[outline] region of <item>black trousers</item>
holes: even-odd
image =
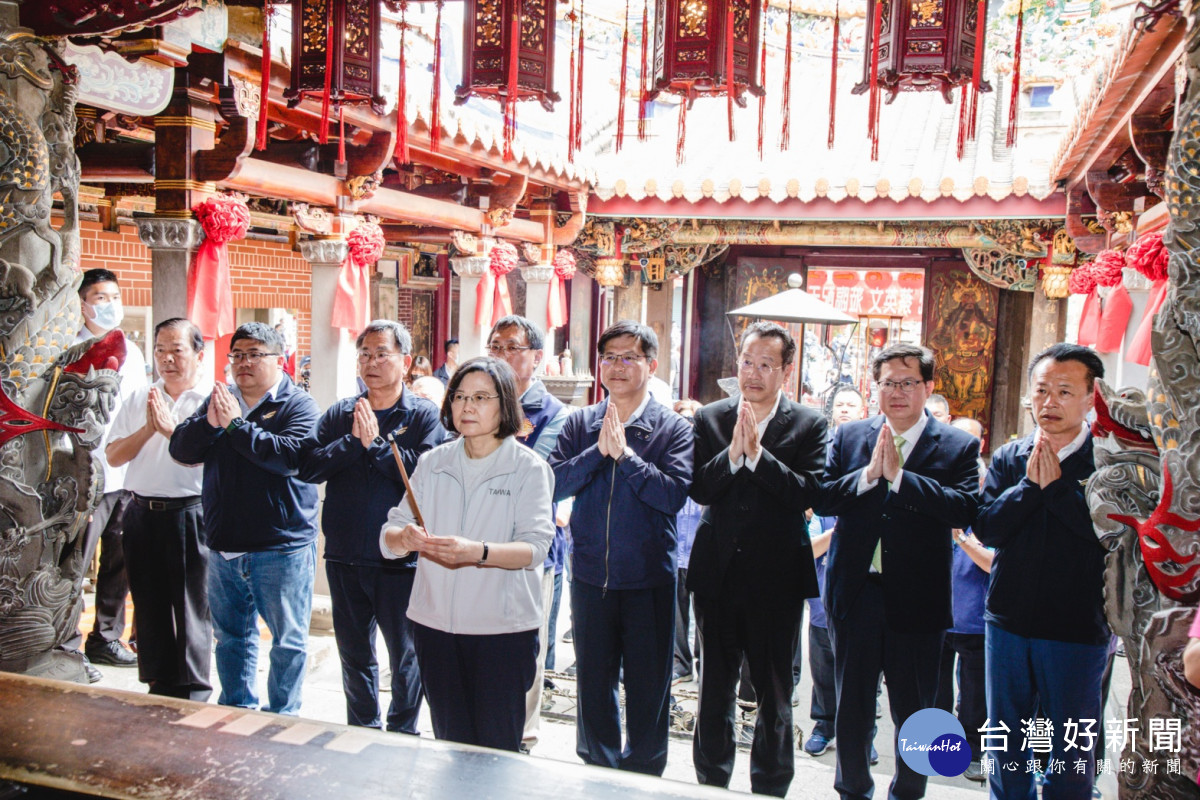
[[[794,739],[792,717],[793,666],[804,606],[762,608],[735,592],[730,592],[722,597],[693,596],[700,637],[701,667],[698,711],[693,746],[693,759],[699,783],[728,787],[735,760],[736,689],[743,663],[747,664],[758,707],[750,763],[751,785],[753,793],[785,796],[794,775]]]
[[[100,556],[95,589],[95,608],[94,625],[87,637],[87,644],[96,647],[121,639],[125,626],[125,601],[130,590],[122,541],[123,518],[130,499],[129,491],[120,490],[104,493],[94,511],[84,536],[83,548],[85,569],[100,546]],[[80,650],[83,636],[78,632],[64,643],[63,648],[70,650]]]
[[[673,669],[673,675],[678,676],[693,674],[695,666],[692,648],[689,639],[689,635],[691,624],[691,594],[686,588],[687,570],[686,566],[677,570],[676,593],[676,608]]]
[[[391,674],[391,700],[386,719],[386,730],[418,735],[417,723],[423,691],[413,636],[413,624],[406,615],[416,569],[388,569],[376,566],[355,566],[326,561],[326,570],[330,588],[334,629],[342,670],[342,678],[347,710],[347,725],[380,728],[379,673],[375,644],[377,630],[381,631],[387,648]]]
[[[213,642],[213,632],[207,593],[207,579],[209,550],[205,543],[202,525],[202,506],[198,503],[185,508],[169,510],[152,510],[135,501],[129,504],[124,517],[124,553],[138,636],[138,680],[149,685],[150,693],[205,702],[211,694],[210,670]]]
[[[889,628],[885,621],[883,591],[880,577],[871,577],[842,618],[831,617],[829,630],[834,648],[837,700],[835,724],[837,766],[834,786],[843,800],[868,800],[873,796],[874,784],[869,767],[869,753],[875,729],[874,713],[879,676],[883,672],[888,688],[889,706],[897,737],[903,722],[916,711],[933,706],[936,698],[940,657],[944,633],[905,633]],[[927,778],[909,768],[896,753],[897,771],[889,787],[888,800],[915,800],[924,796]]]
[[[981,728],[987,720],[985,670],[985,634],[964,634],[947,632],[942,650],[936,707],[955,714],[964,727],[967,741],[971,748],[972,760],[979,761],[981,756]],[[957,708],[955,702],[954,683],[956,678],[958,686]]]
[[[414,639],[435,736],[439,739],[514,751],[519,750],[526,716],[525,705],[526,694],[533,685],[538,651],[538,633],[536,629],[515,633],[488,635],[469,635],[451,634],[414,623]]]
[[[669,696],[674,644],[675,583],[648,589],[604,590],[576,579],[572,583],[572,608],[577,674],[577,753],[585,763],[661,776],[668,760]],[[625,711],[626,743],[623,749],[618,690],[622,672],[626,695]]]
[[[814,723],[813,732],[828,739],[834,739],[834,724],[836,709],[836,678],[833,648],[827,628],[814,626],[810,623],[808,630],[810,673],[813,681],[810,709],[810,716]]]

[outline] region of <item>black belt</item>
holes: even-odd
[[[192,496],[181,498],[151,498],[133,494],[133,500],[140,506],[152,511],[173,511],[188,508],[200,504],[202,500],[201,496]]]

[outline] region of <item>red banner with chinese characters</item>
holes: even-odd
[[[924,271],[918,270],[809,269],[806,291],[843,312],[855,316],[900,317],[909,322],[921,322],[923,309]]]

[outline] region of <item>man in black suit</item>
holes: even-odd
[[[741,396],[706,405],[695,416],[695,474],[690,496],[706,508],[698,529],[689,564],[688,587],[693,593],[701,642],[700,699],[692,748],[699,783],[728,787],[734,762],[735,689],[744,657],[759,705],[751,757],[751,784],[753,792],[784,797],[795,773],[791,701],[793,657],[806,598],[819,594],[804,512],[818,499],[827,428],[825,417],[786,398],[780,390],[792,372],[797,345],[785,329],[771,322],[750,324],[742,338],[738,377]]]
[[[931,417],[923,408],[933,390],[934,358],[929,349],[899,343],[881,351],[872,362],[873,376],[879,388],[881,416],[842,425],[836,432],[828,458],[818,513],[839,517],[829,554],[826,603],[834,649],[837,695],[835,734],[838,743],[835,788],[843,800],[872,798],[874,786],[868,763],[874,720],[876,686],[881,670],[886,678],[890,709],[897,733],[910,714],[934,705],[944,631],[951,626],[951,529],[970,527],[978,504],[978,440]],[[925,796],[926,777],[911,770],[896,751],[897,771],[889,787],[888,800],[911,800]]]

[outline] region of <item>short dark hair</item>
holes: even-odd
[[[929,396],[926,400],[926,405],[932,403],[939,404],[944,407],[947,414],[949,415],[951,411],[948,399],[943,395],[935,393]]]
[[[903,343],[898,343],[885,348],[872,359],[872,375],[875,382],[880,379],[882,366],[887,362],[898,359],[907,360],[911,358],[917,360],[922,380],[928,382],[934,379],[935,360],[933,352],[923,346]]]
[[[534,350],[544,350],[544,337],[540,329],[531,321],[522,315],[506,315],[498,320],[492,328],[484,345],[489,345],[493,337],[501,330],[510,327],[518,327],[525,332],[528,344]]]
[[[447,351],[451,346],[459,345],[459,340],[456,338],[451,338],[446,341],[444,347]]]
[[[743,350],[749,338],[753,337],[766,338],[776,338],[782,343],[782,362],[783,366],[789,365],[793,362],[797,348],[796,342],[788,331],[777,323],[766,321],[757,321],[747,326],[741,338],[739,353]]]
[[[500,422],[495,438],[502,439],[513,435],[520,431],[524,419],[518,399],[515,374],[510,366],[504,360],[488,357],[475,357],[459,366],[449,382],[441,410],[443,426],[452,433],[459,433],[453,424],[452,399],[466,376],[479,371],[489,376],[494,384],[500,406]]]
[[[397,348],[402,354],[407,355],[411,354],[412,348],[412,342],[411,335],[403,324],[396,321],[384,319],[377,319],[370,321],[356,339],[355,348],[361,348],[367,335],[375,333],[390,333]]]
[[[275,354],[282,355],[285,348],[285,344],[282,335],[271,326],[261,322],[248,322],[238,327],[231,337],[230,344],[231,350],[233,345],[242,340],[251,340],[259,342],[266,346]]]
[[[832,417],[834,405],[836,401],[837,396],[844,393],[854,393],[865,406],[865,400],[857,388],[851,384],[847,383],[839,383],[834,385],[828,394],[825,406],[825,415],[827,419]]]
[[[182,331],[190,337],[192,347],[195,352],[201,352],[204,348],[204,341],[202,333],[198,327],[188,319],[180,317],[174,317],[157,324],[154,329],[154,339],[155,343],[160,332],[169,329],[177,329]]]
[[[603,357],[607,343],[613,339],[625,336],[631,336],[638,340],[643,356],[648,359],[656,359],[658,350],[658,340],[656,335],[650,327],[631,320],[621,320],[606,329],[601,335],[597,343],[597,353]]]
[[[1031,381],[1033,372],[1039,363],[1048,359],[1058,362],[1064,362],[1073,361],[1082,364],[1086,369],[1089,388],[1094,384],[1095,379],[1104,377],[1105,371],[1104,365],[1098,354],[1090,348],[1082,345],[1067,343],[1057,343],[1043,350],[1034,357],[1030,365],[1028,376]]]
[[[78,295],[82,298],[90,287],[95,284],[103,282],[111,282],[119,284],[118,278],[112,271],[102,268],[94,268],[85,271],[82,276],[82,280],[78,290]]]

